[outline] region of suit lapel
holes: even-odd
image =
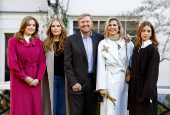
[[[124,38],[120,38],[122,39],[117,42],[121,47],[118,52],[118,56],[119,54],[122,50],[124,50],[125,42]],[[122,66],[123,67],[124,67],[122,62],[119,60],[119,61]],[[126,53],[127,52],[125,52],[125,53]],[[123,51],[123,52],[124,52],[124,51]]]
[[[93,50],[93,62],[95,62],[95,60],[96,58],[95,59],[97,52],[97,50],[96,50],[98,46],[97,42],[96,35],[95,33],[92,33],[92,38]]]
[[[117,42],[121,47],[118,52],[120,52],[123,48],[125,46],[125,42],[124,38],[120,38],[122,39]]]
[[[123,67],[123,65],[121,61],[119,59],[119,54],[118,47],[116,42],[114,42],[110,44],[109,45],[109,49],[108,50],[112,56],[116,61],[119,65]],[[112,42],[110,39],[107,39],[107,42]]]
[[[87,56],[86,52],[82,38],[80,31],[79,33],[77,33],[76,37],[76,41],[78,45],[82,51],[87,61]]]

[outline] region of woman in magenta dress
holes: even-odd
[[[10,69],[10,114],[13,115],[42,115],[42,110],[41,91],[41,85],[40,81],[42,80],[46,67],[45,54],[44,56],[43,47],[43,42],[39,39],[38,32],[39,25],[36,19],[30,16],[27,16],[22,20],[19,31],[15,33],[14,37],[10,38],[8,42],[8,65]]]

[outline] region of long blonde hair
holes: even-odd
[[[14,34],[14,37],[18,39],[21,43],[24,43],[24,37],[23,36],[25,35],[23,35],[26,28],[27,27],[30,20],[34,20],[36,25],[35,32],[32,34],[30,40],[29,38],[29,43],[31,39],[39,39],[38,30],[39,32],[38,27],[39,29],[39,24],[35,18],[31,16],[27,16],[22,20],[19,31]]]
[[[46,31],[47,38],[45,39],[43,44],[45,45],[43,45],[44,51],[44,52],[53,51],[53,46],[54,48],[54,54],[57,55],[55,54],[56,50],[57,50],[57,53],[60,54],[63,52],[64,52],[65,43],[67,35],[67,32],[64,24],[62,20],[58,18],[55,18],[51,20],[47,28],[47,33]],[[59,36],[59,46],[58,51],[57,49],[53,38],[53,33],[52,35],[51,28],[52,24],[54,21],[58,21],[60,23],[62,30],[61,34]]]
[[[117,22],[119,30],[118,35],[119,33],[119,38],[122,38],[124,34],[124,31],[121,23],[117,18],[113,17],[112,18],[108,18],[107,22],[106,20],[105,29],[105,39],[109,38],[108,28],[110,21],[116,20],[115,21]]]

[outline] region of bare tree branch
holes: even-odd
[[[170,37],[170,19],[163,14],[166,12],[169,8],[170,10],[170,0],[143,0],[141,3],[143,4],[132,11],[122,12],[119,14],[117,15],[121,16],[125,16],[129,18],[127,19],[131,19],[132,16],[143,16],[145,21],[146,20],[153,19],[154,21],[153,25],[154,25],[155,30],[156,34],[160,34],[164,36],[164,40],[166,38],[165,42],[162,45],[161,50],[159,50],[161,54],[161,58],[160,62],[164,61],[165,60],[169,60],[170,62],[170,57],[168,57],[170,54]]]

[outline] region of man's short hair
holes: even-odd
[[[90,14],[86,13],[83,14],[81,14],[78,18],[78,22],[79,24],[79,20],[86,16],[89,16],[92,22],[92,16]]]

